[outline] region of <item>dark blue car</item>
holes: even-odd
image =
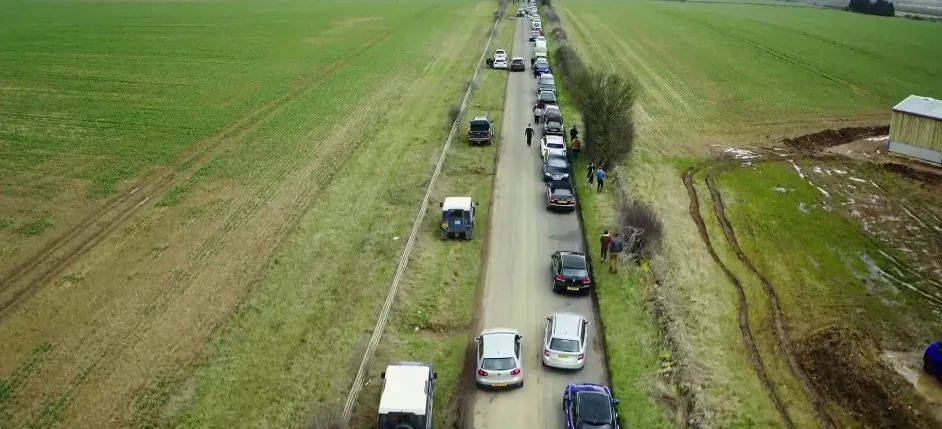
[[[538,59],[532,66],[534,77],[539,77],[543,73],[550,73],[550,67],[548,62],[544,59]]]
[[[595,384],[573,384],[566,387],[563,402],[567,429],[618,429],[616,407],[618,400],[613,397],[611,390],[606,386]]]
[[[928,374],[932,375],[942,382],[942,341],[938,341],[928,346],[924,354],[924,369]]]

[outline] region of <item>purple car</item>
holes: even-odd
[[[618,429],[616,406],[619,402],[613,396],[609,387],[596,384],[573,384],[566,387],[563,402],[567,429]]]

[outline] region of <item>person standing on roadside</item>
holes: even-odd
[[[532,124],[528,124],[527,128],[525,129],[526,141],[528,147],[531,146],[532,136],[533,138],[534,131],[532,127]]]
[[[612,238],[608,230],[604,230],[603,234],[600,237],[600,248],[601,258],[603,262],[607,257],[608,250],[611,242]]]
[[[606,178],[606,173],[600,165],[597,169],[596,175],[597,183],[597,192],[601,192],[603,190],[604,182]]]
[[[610,272],[617,273],[618,271],[619,260],[620,254],[623,250],[623,242],[621,238],[619,233],[616,232],[609,245],[608,256],[610,264]]]
[[[578,131],[575,125],[573,125],[570,131],[570,140],[576,140],[578,136]]]
[[[587,173],[586,177],[589,184],[593,184],[594,179],[595,175],[596,165],[593,163],[591,161],[587,167]]]
[[[571,142],[570,142],[574,160],[578,158],[578,156],[581,150],[581,141],[576,137],[574,138],[572,138]]]

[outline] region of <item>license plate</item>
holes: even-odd
[[[580,288],[576,287],[567,287],[567,290],[574,291],[576,291]]]
[[[493,386],[496,387],[506,387],[507,385],[507,383],[494,383]]]
[[[573,360],[573,356],[568,355],[564,355],[559,357],[563,360]]]
[[[457,225],[461,225],[461,221],[455,221],[454,224]]]

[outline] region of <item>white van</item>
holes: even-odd
[[[400,362],[388,366],[383,374],[384,384],[379,406],[377,429],[432,429],[433,394],[437,375],[432,366],[419,362]]]
[[[537,46],[534,51],[534,58],[547,57],[547,49],[544,42],[543,46]]]
[[[541,37],[537,37],[535,41],[535,48],[537,49],[541,49],[541,48],[545,51],[547,48],[547,43],[546,39],[541,39]]]

